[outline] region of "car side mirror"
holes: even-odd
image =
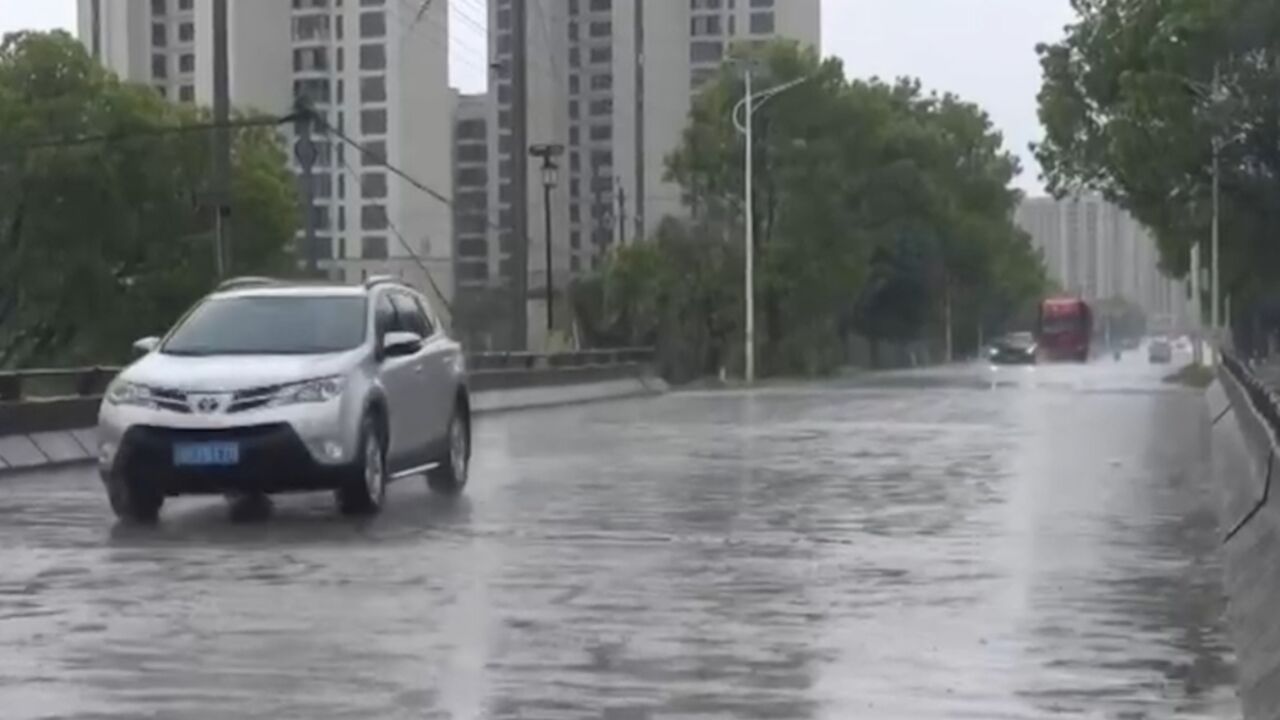
[[[418,333],[404,331],[388,332],[384,337],[382,345],[382,355],[387,358],[394,357],[400,357],[414,354],[422,347],[424,340]]]
[[[154,336],[150,336],[139,339],[133,343],[132,347],[136,354],[141,355],[145,355],[154,351],[158,348],[161,338]]]

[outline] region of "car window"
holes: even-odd
[[[428,332],[423,337],[428,337],[434,334],[436,331],[435,323],[433,319],[433,316],[424,300],[418,296],[413,296],[413,300],[417,307],[419,312],[422,316]]]
[[[358,346],[364,341],[366,309],[364,298],[356,296],[236,296],[209,299],[193,310],[170,335],[161,349],[162,353],[174,355],[266,354],[315,354],[344,351]]]
[[[375,325],[377,334],[380,339],[389,332],[397,331],[399,329],[396,310],[387,294],[383,294],[377,300],[375,315]]]
[[[399,324],[403,330],[416,333],[425,338],[430,335],[428,324],[412,297],[404,293],[398,292],[391,294],[391,299],[395,309]]]

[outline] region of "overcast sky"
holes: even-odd
[[[1023,158],[1024,172],[1018,186],[1032,192],[1039,192],[1038,167],[1026,147],[1040,137],[1035,98],[1041,78],[1033,47],[1039,42],[1057,39],[1071,18],[1069,0],[823,0],[824,53],[840,55],[850,76],[893,78],[904,74],[921,78],[927,88],[951,91],[986,108],[1005,135],[1007,145]],[[482,22],[483,0],[455,1],[455,12],[466,15],[453,20],[451,78],[464,90],[475,91],[483,84],[483,37],[473,23]],[[46,29],[59,27],[74,31],[76,0],[0,0],[0,33],[25,28]]]

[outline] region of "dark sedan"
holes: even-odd
[[[990,349],[988,359],[995,364],[1036,364],[1037,345],[1034,336],[1030,333],[1012,333],[995,342]]]

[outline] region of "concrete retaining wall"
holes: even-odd
[[[1224,584],[1228,599],[1228,622],[1236,649],[1241,703],[1246,718],[1269,719],[1280,717],[1280,505],[1280,486],[1268,489],[1268,473],[1280,475],[1280,459],[1271,458],[1277,446],[1268,426],[1251,406],[1243,389],[1220,365],[1219,378],[1207,392],[1210,420],[1218,419],[1211,429],[1211,471],[1220,495],[1220,523],[1224,538]]]
[[[473,374],[472,410],[479,415],[501,412],[661,394],[669,389],[663,381],[650,375],[643,366],[625,365],[565,369],[490,371]],[[8,433],[0,432],[0,475],[68,465],[92,463],[96,456],[93,424],[99,399],[78,398],[39,404],[23,403],[23,426],[27,432],[16,432],[16,412],[6,414],[6,407],[0,407],[0,418],[9,418]],[[72,429],[46,429],[60,424],[84,426]],[[16,410],[18,404],[8,403],[8,410]],[[25,422],[34,418],[35,426]]]

